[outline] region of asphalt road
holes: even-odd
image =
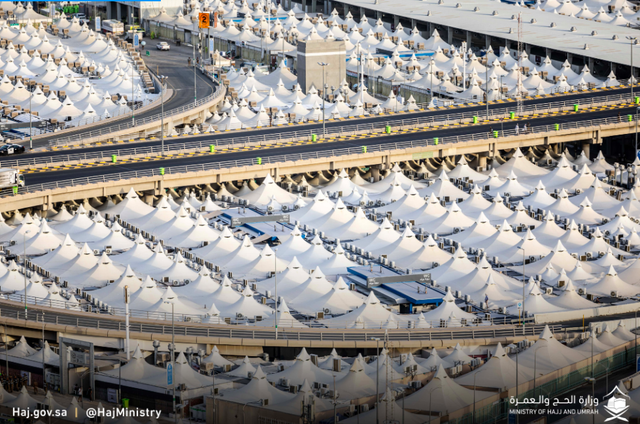
[[[322,123],[315,123],[302,125],[266,128],[243,131],[232,131],[185,138],[179,137],[175,138],[165,137],[165,147],[177,143],[222,140],[238,137],[253,137],[257,136],[279,134],[284,138],[296,131],[305,130],[318,130],[320,134],[322,127]],[[326,121],[325,124],[327,128],[394,121],[402,119],[412,119],[420,117],[450,115],[465,112],[471,112],[476,111],[480,117],[484,116],[482,112],[486,110],[486,106],[473,106],[469,107],[458,108],[379,116],[360,119],[353,119],[346,121]],[[160,139],[129,143],[106,144],[90,147],[73,149],[62,149],[54,151],[28,153],[27,157],[65,155],[72,154],[79,151],[85,153],[96,151],[103,151],[114,150],[131,147],[145,147],[159,145]],[[524,105],[530,105],[562,101],[570,102],[577,99],[591,98],[606,95],[623,94],[628,93],[627,89],[605,91],[591,91],[552,98],[536,98],[525,101]],[[177,89],[178,95],[183,103],[189,101],[182,98],[193,94],[193,79],[191,73],[190,84],[189,88]],[[506,102],[488,105],[490,109],[502,109],[511,107],[515,108],[515,102]],[[179,74],[179,66],[175,66],[174,72]],[[165,73],[160,67],[160,74]],[[197,93],[200,97],[200,87]]]
[[[187,58],[193,56],[192,48],[185,46],[177,46],[172,42],[168,41],[172,49],[168,51],[160,51],[155,48],[156,40],[147,39],[147,47],[150,52],[150,56],[142,56],[150,72],[170,77],[166,81],[173,92],[172,98],[164,99],[164,110],[167,111],[194,102],[194,73],[192,67],[187,67]],[[203,98],[213,93],[212,81],[204,76],[201,72],[196,72],[197,84],[197,98]],[[33,141],[34,148],[48,146],[50,141],[60,136],[53,134]],[[160,103],[158,106],[135,114],[136,119],[140,119],[157,114],[161,109]],[[120,119],[111,119],[98,128],[116,125],[129,118],[125,116]],[[89,130],[80,126],[77,130],[64,133],[63,137],[84,133]]]
[[[75,169],[42,172],[26,175],[27,185],[32,185],[55,181],[114,173],[126,172],[163,167],[179,166],[217,162],[222,161],[248,159],[260,156],[271,156],[321,151],[335,149],[404,141],[427,139],[438,137],[460,136],[468,134],[486,132],[493,130],[500,130],[500,124],[495,123],[480,125],[462,125],[438,129],[432,129],[422,132],[400,132],[378,137],[374,136],[343,141],[308,144],[266,149],[261,153],[254,151],[239,151],[231,153],[199,156],[189,156],[178,158],[171,158],[149,162],[136,162],[120,163]],[[532,126],[549,125],[556,123],[586,120],[617,116],[635,112],[635,107],[621,109],[599,110],[592,112],[572,113],[564,115],[548,115],[542,116],[537,119],[527,119],[528,124]],[[504,130],[513,129],[517,123],[508,121],[504,125]]]

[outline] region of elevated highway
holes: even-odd
[[[487,153],[487,157],[502,149],[553,144],[583,140],[587,143],[601,143],[605,137],[635,133],[636,122],[620,120],[616,114],[612,117],[600,117],[603,112],[594,112],[591,120],[571,120],[559,123],[553,118],[541,118],[540,125],[531,126],[528,134],[518,134],[511,128],[501,131],[498,138],[488,131],[490,126],[456,126],[451,129],[437,130],[438,141],[433,133],[400,133],[392,137],[377,137],[322,143],[307,143],[294,146],[282,145],[266,150],[260,146],[238,149],[228,153],[213,154],[209,153],[165,157],[154,162],[134,161],[101,166],[82,165],[59,171],[44,170],[27,176],[27,185],[15,195],[8,189],[1,191],[0,211],[5,211],[40,206],[47,208],[55,202],[59,202],[124,193],[132,187],[136,190],[161,194],[166,188],[264,177],[268,173],[273,175],[299,173],[358,166],[389,167],[395,162],[433,157],[443,157],[467,153]]]
[[[218,325],[182,322],[176,321],[172,327],[169,313],[168,320],[132,318],[130,322],[130,336],[133,340],[170,342],[174,330],[177,343],[217,345],[224,353],[262,353],[262,347],[353,348],[376,348],[376,343],[372,338],[384,338],[385,330],[373,329],[284,328],[279,326],[277,336],[274,328],[238,325]],[[23,335],[31,330],[40,335],[44,325],[45,331],[73,335],[101,337],[121,340],[125,338],[125,322],[123,317],[106,314],[80,312],[42,306],[29,305],[26,315],[23,302],[0,300],[0,323],[9,335]],[[438,348],[452,346],[456,344],[483,345],[500,342],[505,345],[525,339],[537,339],[545,325],[527,325],[523,328],[517,325],[485,325],[473,327],[386,330],[391,348],[413,351],[422,348]],[[550,325],[551,330],[562,338],[571,337],[576,330],[557,325]]]
[[[401,119],[416,119],[438,117],[450,114],[465,113],[482,117],[486,115],[487,105],[483,103],[472,103],[470,104],[441,107],[410,112],[401,112],[364,118],[352,118],[336,121],[326,121],[325,125],[328,130],[332,128],[347,125],[382,125],[386,122]],[[550,95],[527,98],[523,102],[525,107],[531,109],[536,105],[562,102],[569,106],[576,104],[584,106],[594,103],[602,102],[605,97],[626,99],[631,102],[630,89],[629,85],[614,89],[606,89],[588,90],[575,93]],[[321,122],[285,126],[265,127],[259,129],[235,130],[197,136],[189,136],[188,140],[217,140],[236,137],[273,138],[289,133],[302,131],[308,134],[318,134],[322,128]],[[50,144],[53,149],[66,150],[80,148],[90,151],[96,149],[115,149],[120,148],[122,144],[130,144],[132,140],[111,136],[112,143],[108,144],[106,139],[95,143],[87,138],[80,145],[76,140],[69,144],[64,137],[52,139]],[[508,108],[511,111],[516,111],[516,104],[511,98],[497,101],[489,102],[489,110]],[[155,139],[133,140],[136,146],[147,146],[160,145],[161,140],[157,136]],[[173,138],[166,136],[165,143],[168,147],[171,143],[182,142],[184,137]]]

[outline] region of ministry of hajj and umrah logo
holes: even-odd
[[[621,391],[616,385],[613,390],[604,397],[605,400],[608,397],[607,403],[604,406],[604,408],[611,416],[605,419],[605,422],[609,422],[615,420],[620,420],[628,423],[628,419],[622,416],[629,409],[629,405],[627,404],[627,400],[629,396]]]

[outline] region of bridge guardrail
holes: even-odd
[[[154,145],[84,153],[77,153],[66,155],[43,156],[0,161],[1,167],[18,169],[31,166],[45,165],[90,160],[111,160],[112,155],[123,157],[134,155],[158,155],[162,153],[161,145]],[[487,117],[485,111],[467,111],[462,113],[434,115],[430,116],[370,123],[327,127],[325,132],[327,137],[331,137],[341,134],[383,130],[387,126],[394,128],[402,128],[423,125],[445,124],[451,122],[458,122],[478,116],[481,121]],[[312,134],[318,134],[318,129],[309,129],[242,137],[194,141],[190,142],[165,144],[165,150],[182,151],[197,149],[208,149],[211,144],[217,147],[226,147],[240,144],[277,142],[286,139],[310,139]],[[567,108],[573,108],[574,104],[591,105],[615,102],[623,102],[629,100],[629,94],[620,94],[580,99],[576,101],[561,101],[528,105],[524,107],[523,113],[527,114]],[[514,108],[489,108],[489,119],[501,116],[507,116]]]
[[[146,170],[107,174],[51,182],[20,187],[16,194],[41,192],[47,190],[68,187],[74,187],[137,178],[157,176],[161,175],[159,167]],[[442,137],[437,140],[433,138],[401,142],[367,145],[367,153],[376,153],[395,150],[489,139],[496,137],[488,131],[466,135]],[[363,153],[361,146],[341,149],[321,150],[314,152],[267,156],[261,156],[262,165],[302,160],[344,156]],[[163,168],[164,175],[193,172],[212,171],[237,167],[257,165],[257,157],[255,158],[223,161]],[[618,123],[622,122],[619,117],[612,117],[590,120],[567,122],[527,128],[527,134],[540,133],[549,133],[576,128],[590,127]],[[515,129],[497,131],[499,137],[523,135],[524,131],[516,133]],[[10,197],[14,195],[12,188],[0,189],[0,198]]]
[[[162,117],[162,112],[148,117],[138,119],[133,122],[128,122],[99,129],[81,133],[50,141],[49,146],[58,146],[72,144],[83,140],[101,136],[115,132],[130,129],[153,122],[160,121]],[[212,94],[195,102],[172,109],[164,112],[164,119],[198,107],[211,101],[221,94],[225,89],[223,85],[218,85]]]
[[[445,340],[469,338],[486,338],[532,336],[539,335],[546,325],[525,325],[524,329],[515,325],[441,328],[425,329],[354,329],[347,330],[320,328],[283,328],[279,326],[278,339],[316,341],[371,341],[371,337],[377,337],[387,333],[390,341],[416,341]],[[58,311],[52,308],[47,308],[43,311],[33,308],[26,311],[17,304],[13,304],[1,299],[0,317],[5,318],[31,321],[41,325],[46,324],[66,325],[84,328],[125,331],[125,320],[100,319],[101,314],[79,314],[73,311]],[[194,336],[275,340],[275,329],[268,327],[250,327],[246,326],[194,324],[177,321],[174,330],[177,336]],[[156,323],[143,322],[131,319],[129,332],[142,332],[168,335],[172,333],[171,321]],[[554,334],[565,330],[561,325],[548,325]]]

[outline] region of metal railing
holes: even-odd
[[[445,125],[454,122],[458,122],[478,116],[482,119],[486,117],[485,111],[466,111],[461,113],[442,114],[412,118],[339,126],[331,126],[326,128],[326,137],[332,137],[343,134],[373,132],[378,131],[382,133],[387,125],[395,129],[419,126]],[[162,145],[154,145],[119,149],[115,149],[85,153],[81,152],[65,155],[42,156],[0,161],[0,166],[7,168],[24,168],[29,166],[48,165],[81,161],[110,159],[114,154],[118,157],[141,155],[158,155],[162,153]],[[305,140],[318,133],[318,129],[297,130],[287,131],[285,126],[282,132],[250,136],[221,138],[219,133],[210,140],[203,140],[179,143],[171,142],[174,138],[166,138],[165,151],[185,151],[203,149],[208,149],[211,145],[222,147],[260,143],[268,144],[291,139]],[[629,100],[629,93],[595,97],[573,101],[563,101],[526,105],[524,109],[524,114],[543,113],[550,110],[572,109],[576,104],[584,106],[615,102],[623,103]],[[489,120],[498,117],[508,117],[512,107],[489,109]]]
[[[528,325],[524,328],[513,325],[495,325],[491,326],[420,329],[386,330],[390,341],[416,341],[508,337],[532,336],[539,335],[544,329],[545,325]],[[108,316],[97,314],[81,314],[77,312],[51,309],[28,308],[27,312],[18,305],[0,299],[0,317],[12,319],[33,321],[39,323],[75,326],[81,328],[125,331],[125,319],[109,319]],[[212,325],[175,321],[175,334],[181,336],[240,338],[251,339],[275,339],[275,332],[273,328],[241,325]],[[371,341],[371,338],[386,334],[384,329],[348,330],[320,328],[283,328],[279,326],[278,339],[287,340],[316,341]],[[169,320],[157,323],[137,322],[134,317],[130,323],[130,331],[136,333],[171,334],[172,328],[169,312]],[[553,333],[563,331],[562,325],[548,325]]]
[[[136,127],[161,120],[163,114],[159,113],[143,118],[137,119],[133,122],[124,122],[120,124],[72,135],[54,140],[49,142],[50,146],[61,146],[75,143],[83,140],[106,135],[111,133],[135,128]],[[164,112],[165,119],[170,117],[201,106],[210,102],[221,95],[225,90],[224,86],[218,85],[212,94],[193,103],[190,103]]]
[[[161,168],[152,168],[144,170],[121,173],[112,173],[31,185],[19,188],[16,194],[40,192],[46,190],[68,187],[73,187],[146,177],[161,176]],[[396,150],[492,139],[496,136],[489,132],[482,132],[470,134],[437,138],[421,139],[412,141],[367,145],[367,153],[378,153]],[[261,156],[262,165],[313,159],[345,156],[364,153],[362,147],[352,147],[340,149],[318,150],[313,152],[268,156]],[[245,159],[232,160],[163,168],[164,175],[206,171],[213,171],[244,166],[258,165],[258,157]],[[622,118],[616,117],[589,120],[566,122],[527,128],[526,134],[543,133],[553,133],[557,131],[620,123]],[[525,131],[512,129],[498,131],[497,139],[509,136],[523,135]],[[0,198],[14,196],[12,188],[0,189]],[[327,145],[318,145],[319,148]],[[254,154],[261,154],[256,152],[250,152]]]

